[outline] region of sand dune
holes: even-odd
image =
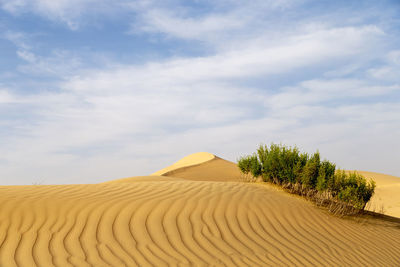
[[[232,162],[222,159],[218,157],[214,156],[215,157],[200,164],[194,164],[189,166],[173,169],[172,168],[167,172],[162,175],[164,176],[181,178],[189,180],[200,181],[222,181],[226,182],[231,181],[236,181],[236,182],[240,180],[240,172],[236,164]]]
[[[198,165],[206,162],[215,158],[215,155],[212,154],[207,152],[199,152],[187,156],[181,159],[173,164],[154,173],[151,175],[166,175],[168,172],[176,170],[181,168]]]
[[[134,177],[98,184],[87,185],[19,186],[0,186],[0,266],[203,266],[304,266],[398,266],[400,262],[400,221],[363,217],[356,220],[342,219],[332,216],[308,202],[265,184],[231,182],[234,178],[227,172],[232,171],[230,162],[214,157],[190,167],[171,168],[166,172],[175,171],[177,178],[160,176]],[[214,178],[230,182],[193,180],[212,179],[214,172],[221,172]]]
[[[400,218],[400,178],[398,177],[378,173],[362,171],[357,171],[363,175],[367,178],[371,178],[375,180],[376,186],[375,194],[371,200],[368,209],[374,211],[382,213],[382,212],[386,215],[392,216]]]

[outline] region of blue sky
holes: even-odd
[[[253,152],[260,143],[280,143],[295,145],[308,152],[318,151],[341,168],[374,171],[400,176],[400,3],[396,1],[355,1],[259,0],[251,1],[229,0],[212,1],[96,0],[0,0],[0,184],[31,184],[94,183],[116,178],[150,174],[191,153],[205,151],[233,161],[242,155]]]

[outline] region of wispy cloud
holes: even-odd
[[[271,107],[276,107],[281,108],[290,107],[298,105],[309,105],[325,103],[328,105],[336,105],[342,101],[346,101],[355,98],[362,102],[366,98],[381,96],[387,96],[394,92],[400,92],[400,85],[393,85],[387,86],[377,85],[371,82],[351,79],[342,79],[340,80],[314,80],[304,81],[299,84],[299,86],[285,88],[280,92],[268,99],[267,104]]]
[[[121,10],[121,5],[126,1],[122,1],[90,0],[59,0],[55,1],[49,0],[14,0],[16,1],[1,0],[0,4],[3,10],[15,15],[19,15],[27,13],[32,13],[43,17],[52,21],[64,24],[72,30],[77,30],[82,22],[91,14],[102,15],[110,15]]]
[[[21,64],[18,68],[19,71],[30,75],[48,76],[48,75],[57,77],[57,78],[70,76],[75,73],[78,69],[82,67],[83,63],[81,61],[80,57],[73,54],[68,51],[62,50],[56,50],[52,51],[50,55],[45,57],[36,55],[29,51],[25,50],[17,51],[17,55],[27,63],[25,64]]]
[[[385,64],[382,66],[369,69],[368,72],[371,76],[377,79],[387,81],[396,81],[400,83],[400,50],[393,50],[395,51],[390,51],[384,59]]]
[[[15,102],[15,99],[13,95],[6,89],[0,89],[0,104],[7,104]]]
[[[10,41],[16,45],[19,49],[29,50],[31,48],[27,40],[27,35],[21,32],[7,31],[6,30],[2,36],[2,37]]]
[[[144,11],[141,15],[141,24],[133,23],[132,26],[131,33],[137,33],[144,32],[158,34],[164,34],[169,37],[207,41],[221,41],[221,35],[225,35],[229,32],[237,30],[242,30],[248,23],[247,18],[241,17],[233,12],[225,14],[209,14],[199,17],[193,17],[188,14],[178,14],[174,11],[168,9],[153,8]],[[186,13],[181,10],[181,13]]]

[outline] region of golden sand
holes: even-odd
[[[332,266],[398,266],[400,261],[400,222],[391,220],[361,218],[361,222],[334,217],[311,203],[264,184],[245,183],[235,182],[234,163],[214,157],[199,163],[169,168],[165,173],[173,172],[177,177],[155,176],[126,178],[107,183],[88,185],[72,185],[0,186],[0,266],[198,266],[279,266],[283,265]]]
[[[205,152],[198,152],[185,157],[170,166],[169,166],[154,173],[151,175],[164,175],[169,172],[178,169],[186,167],[198,165],[202,163],[206,162],[215,158],[215,155]]]
[[[370,202],[368,206],[369,210],[400,218],[400,178],[398,177],[378,173],[362,171],[357,171],[361,174],[367,178],[371,178],[376,182],[376,186],[375,193]]]

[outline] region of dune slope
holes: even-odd
[[[206,162],[215,158],[216,156],[210,153],[206,152],[199,152],[187,156],[179,160],[173,164],[156,172],[150,175],[165,175],[169,172],[178,169],[201,164]]]
[[[120,183],[143,182],[150,181],[172,181],[185,180],[180,178],[174,177],[163,176],[155,175],[151,175],[149,176],[137,176],[119,179],[103,182],[103,184]]]
[[[163,176],[174,177],[197,181],[236,181],[236,182],[240,180],[240,176],[241,174],[236,164],[232,162],[225,160],[215,156],[214,158],[203,163],[175,169],[171,169],[170,171],[163,174]]]
[[[400,247],[400,230],[397,223],[376,220],[360,223],[332,217],[305,201],[264,185],[220,182],[188,181],[165,181],[153,179],[148,181],[86,185],[44,186],[0,186],[0,266],[204,266],[254,266],[301,265],[394,266],[399,263]]]
[[[367,178],[375,179],[374,180],[376,183],[376,187],[374,196],[372,198],[368,207],[369,210],[400,218],[400,178],[398,177],[378,173],[362,171],[357,171]]]

